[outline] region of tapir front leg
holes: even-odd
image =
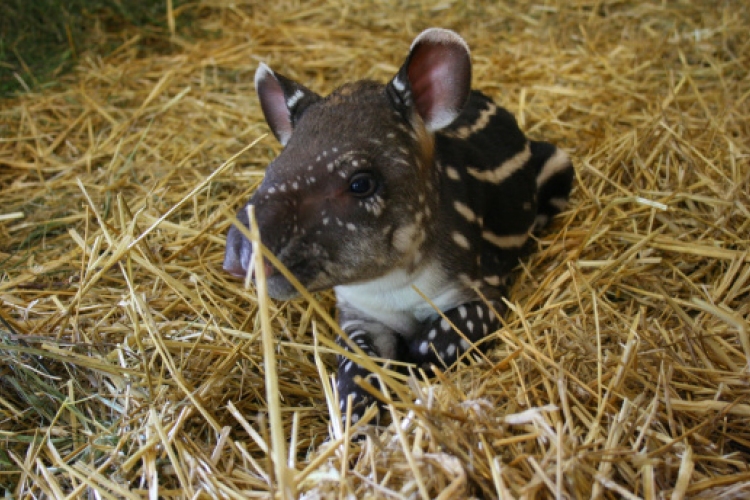
[[[400,341],[397,334],[385,326],[356,314],[341,310],[340,319],[341,328],[356,345],[365,353],[368,358],[396,359]],[[357,382],[358,377],[365,380],[376,388],[380,385],[371,372],[351,359],[344,356],[338,356],[338,380],[337,384],[341,413],[345,417],[348,402],[351,395],[351,424],[359,421],[369,406],[375,402],[375,398],[362,388]],[[353,352],[346,341],[340,338],[336,341],[349,352]]]
[[[429,370],[430,365],[441,366],[450,366],[464,353],[470,348],[471,344],[477,344],[486,336],[498,330],[501,326],[501,322],[495,311],[502,314],[505,308],[502,303],[495,301],[489,303],[492,307],[483,301],[471,301],[444,312],[445,318],[439,317],[425,324],[417,335],[409,339],[409,361]],[[484,342],[478,347],[484,352],[489,347],[490,343]]]

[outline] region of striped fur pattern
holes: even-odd
[[[249,203],[254,205],[262,241],[310,291],[334,287],[342,330],[369,357],[410,362],[422,367],[449,366],[476,344],[486,349],[485,337],[500,328],[503,295],[531,233],[544,227],[566,205],[574,174],[568,155],[550,143],[527,140],[510,113],[479,92],[470,90],[471,70],[468,47],[456,33],[433,28],[418,35],[402,68],[386,86],[366,80],[345,85],[324,98],[262,65],[256,74],[256,85],[267,122],[285,148],[269,167],[264,181]],[[373,400],[357,382],[372,375],[355,361],[341,356],[338,372],[338,391],[343,411],[350,400],[355,423]],[[242,277],[249,269],[251,246],[235,227],[228,233],[224,269]],[[294,298],[296,291],[281,274],[266,266],[269,294],[278,299]],[[247,226],[244,209],[237,216]],[[429,304],[414,288],[429,298]]]

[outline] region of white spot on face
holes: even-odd
[[[421,251],[417,251],[414,255],[414,262],[415,264],[419,264],[422,260],[423,259],[423,255]]]
[[[454,344],[450,344],[446,349],[445,353],[446,351],[447,356],[453,356],[456,350],[456,345]]]
[[[359,163],[357,160],[352,160],[351,163],[353,167],[358,167]]]
[[[428,339],[432,341],[433,340],[436,338],[437,334],[437,330],[436,328],[432,328],[428,334]]]
[[[470,248],[470,244],[467,238],[462,234],[457,232],[453,232],[452,234],[452,238],[455,243],[462,248],[469,250]]]
[[[486,336],[488,332],[488,325],[485,323],[482,324],[483,334]]]
[[[299,186],[298,182],[294,181],[291,185],[293,190],[297,190],[299,187]]]
[[[450,325],[448,321],[444,318],[442,318],[440,324],[442,330],[446,331],[446,332],[450,330]]]
[[[322,220],[323,225],[326,226],[328,225],[330,221],[328,217],[324,217]]]
[[[286,184],[280,184],[278,188],[280,192],[286,192],[287,188]]]
[[[351,370],[353,362],[350,360],[348,360],[344,366],[344,371],[347,373]]]
[[[272,186],[273,187],[269,187],[267,191],[270,194],[272,194],[276,193],[276,188]]]
[[[408,225],[402,226],[394,231],[392,239],[392,246],[400,253],[406,253],[411,248],[414,243],[415,237],[418,232],[418,227],[414,224],[410,224]]]
[[[467,321],[466,324],[467,328],[469,332],[473,333],[474,325],[472,321]]]
[[[387,133],[386,137],[389,139],[394,139],[395,137],[395,133],[391,132]]]
[[[348,223],[347,222],[346,227],[349,231],[356,231],[357,229],[357,227],[352,223]]]
[[[461,349],[465,351],[469,349],[470,345],[466,340],[462,338],[460,341],[460,345]]]
[[[360,419],[360,415],[358,413],[354,413],[351,417],[351,422],[352,424],[356,424],[359,420]]]
[[[458,310],[461,318],[464,319],[467,317],[467,310],[465,306],[464,305],[460,305],[462,306],[459,306]]]
[[[480,319],[484,318],[483,317],[483,309],[480,304],[476,306],[477,313],[477,317]]]
[[[419,352],[424,355],[425,355],[428,353],[429,349],[429,345],[428,341],[424,341],[420,344],[419,348]]]
[[[333,162],[329,162],[326,167],[329,173],[332,173],[334,169],[334,164]]]
[[[380,196],[374,196],[376,197],[366,199],[360,201],[361,206],[363,206],[367,212],[372,214],[377,217],[381,215],[384,207],[384,199]],[[388,226],[388,231],[384,231],[384,235],[390,232],[390,226]]]

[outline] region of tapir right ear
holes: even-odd
[[[469,48],[465,41],[453,31],[437,28],[432,28],[422,32],[413,42],[408,57],[397,74],[386,87],[396,106],[413,107],[423,120],[428,131],[435,131],[446,127],[458,117],[469,97],[471,86],[471,65]]]
[[[294,126],[306,108],[322,98],[299,83],[273,72],[267,65],[261,63],[255,74],[255,85],[265,119],[274,134],[281,144],[285,146],[292,134]]]

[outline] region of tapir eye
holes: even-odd
[[[372,195],[378,187],[377,181],[372,173],[366,172],[360,172],[353,175],[350,180],[349,187],[349,191],[354,195],[358,197],[367,197]]]

